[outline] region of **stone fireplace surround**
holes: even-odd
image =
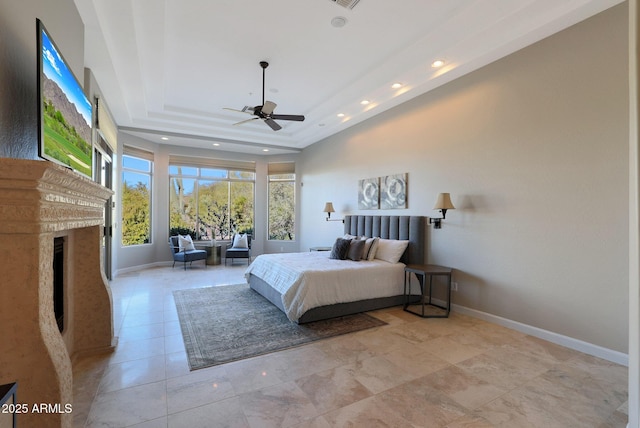
[[[65,406],[73,402],[72,361],[76,357],[114,350],[116,342],[113,332],[111,292],[102,269],[102,233],[104,206],[112,191],[59,165],[46,161],[0,158],[0,384],[18,382],[17,403],[27,403],[30,410],[34,404],[59,404],[63,411],[37,414],[30,412],[18,415],[18,426],[51,426],[72,427],[73,414],[64,412]],[[53,271],[52,266],[54,237],[65,236],[65,329],[60,334],[55,320],[53,306]]]

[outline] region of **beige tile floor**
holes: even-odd
[[[625,427],[627,418],[627,368],[489,323],[454,313],[447,319],[423,319],[396,308],[373,312],[389,325],[259,357],[189,372],[172,292],[178,289],[242,283],[245,266],[200,266],[187,270],[167,267],[155,268],[120,276],[111,282],[114,310],[114,328],[120,342],[114,354],[84,358],[74,364],[74,426],[81,427],[197,428],[202,427],[524,427]]]

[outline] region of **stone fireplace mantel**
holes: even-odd
[[[114,347],[111,292],[102,270],[102,231],[105,203],[114,192],[59,165],[46,161],[0,158],[0,384],[18,382],[17,396],[19,403],[60,405],[62,409],[73,401],[72,358],[82,355],[111,351]],[[59,333],[53,311],[53,249],[54,237],[65,236],[64,270],[65,306],[65,329]],[[18,415],[18,426],[72,426],[72,414],[63,412],[38,414],[28,413]]]

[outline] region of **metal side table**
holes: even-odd
[[[407,265],[404,270],[404,293],[405,301],[403,310],[425,318],[446,318],[449,316],[451,304],[451,292],[452,268],[435,265]],[[446,307],[432,302],[433,280],[433,276],[445,276],[447,280],[446,293]],[[411,274],[415,274],[420,284],[421,293],[418,300],[411,300],[416,296],[411,294]],[[444,310],[445,312],[438,311],[438,313],[427,313],[425,309],[429,307],[434,307]],[[422,308],[418,313],[409,307],[418,305]],[[426,277],[429,277],[428,289],[427,291]]]

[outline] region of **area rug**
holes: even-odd
[[[288,320],[285,314],[246,284],[210,287],[173,291],[190,368],[194,370],[278,351],[322,339],[362,330],[386,324],[385,322],[366,314],[357,314],[299,325]]]

